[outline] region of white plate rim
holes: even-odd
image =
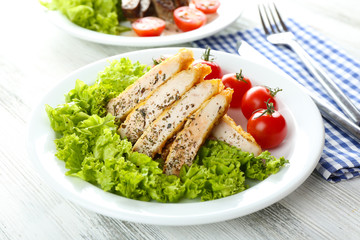
[[[49,20],[58,27],[71,35],[80,39],[92,42],[110,45],[119,46],[148,47],[154,47],[184,43],[193,41],[208,37],[222,30],[237,20],[241,15],[245,7],[248,3],[243,0],[231,1],[233,0],[221,0],[221,4],[218,10],[219,16],[213,21],[198,29],[191,31],[178,34],[158,37],[144,37],[118,36],[100,33],[83,28],[73,23],[58,11],[52,11],[45,9],[45,13]]]
[[[321,155],[324,144],[324,125],[318,109],[311,99],[295,85],[289,77],[277,73],[266,67],[236,55],[216,51],[212,53],[220,59],[224,57],[262,68],[266,72],[271,72],[280,79],[280,83],[287,85],[288,89],[293,89],[297,96],[301,98],[301,103],[305,106],[312,117],[310,124],[315,127],[311,132],[311,137],[305,135],[310,133],[305,129],[296,129],[297,135],[309,141],[308,145],[311,149],[302,150],[307,154],[303,164],[299,159],[304,156],[295,155],[290,158],[290,164],[259,184],[241,193],[226,198],[205,202],[166,203],[144,202],[125,198],[109,193],[104,192],[100,189],[80,179],[65,176],[63,162],[56,159],[53,155],[55,146],[51,149],[46,144],[50,133],[43,130],[41,124],[47,121],[44,104],[49,103],[49,97],[57,93],[63,96],[64,92],[56,91],[67,84],[70,89],[74,88],[75,78],[90,69],[102,64],[106,64],[109,60],[118,59],[125,56],[148,56],[150,63],[152,58],[167,53],[175,53],[180,48],[158,48],[125,53],[103,59],[87,65],[68,75],[46,94],[33,111],[28,125],[27,146],[30,159],[42,178],[56,191],[69,200],[97,213],[127,221],[160,225],[185,225],[204,224],[223,221],[247,215],[262,209],[282,199],[301,185],[313,171]],[[49,162],[62,171],[62,175],[57,174],[55,179],[53,174],[46,171],[47,166],[43,159],[51,157]],[[249,202],[249,198],[256,196],[261,189],[266,198]],[[196,55],[201,55],[203,49],[188,48],[193,50]],[[293,170],[294,163],[303,168],[298,171]],[[89,196],[94,196],[99,199],[85,199]],[[276,188],[275,192],[269,192],[268,188]],[[286,183],[281,178],[291,179]],[[51,130],[49,123],[45,130]],[[157,211],[165,208],[167,212]],[[289,176],[289,171],[295,171]],[[307,121],[305,117],[302,121]],[[106,202],[106,206],[102,204]]]

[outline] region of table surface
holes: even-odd
[[[69,73],[91,62],[120,53],[140,49],[131,47],[107,46],[76,39],[52,25],[36,1],[7,1],[0,9],[1,36],[0,41],[0,151],[1,160],[0,181],[0,239],[329,239],[359,239],[360,229],[360,178],[334,184],[328,183],[315,171],[298,189],[280,201],[258,212],[239,218],[219,223],[196,226],[161,226],[131,223],[100,215],[69,202],[47,185],[40,177],[31,164],[26,151],[25,134],[27,130],[27,124],[31,111],[44,93]],[[277,4],[283,14],[311,26],[345,50],[356,59],[360,60],[360,2],[356,0],[342,1],[338,0],[295,0],[291,1],[279,0]],[[255,3],[249,2],[243,14],[233,26],[244,30],[260,26]],[[190,46],[185,43],[178,46]]]

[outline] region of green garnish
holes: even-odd
[[[121,9],[118,5],[119,0],[59,0],[43,1],[39,0],[41,4],[50,10],[58,10],[72,22],[84,28],[95,31],[108,34],[117,35],[125,31],[129,31],[130,28],[123,26],[119,25],[119,20],[123,20]]]

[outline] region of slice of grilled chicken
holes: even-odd
[[[145,129],[169,106],[177,100],[195,84],[203,80],[203,78],[211,72],[211,68],[207,65],[202,64],[198,64],[188,69],[181,71],[173,76],[165,83],[155,90],[153,94],[147,99],[136,107],[126,118],[119,128],[118,132],[122,138],[126,138],[134,144],[142,134]]]
[[[166,59],[158,65],[154,67],[145,74],[134,83],[128,87],[117,97],[111,99],[107,105],[107,111],[112,114],[115,118],[123,120],[137,105],[150,96],[153,91],[160,86],[165,82],[173,75],[183,70],[187,69],[194,60],[192,51],[187,49],[182,49],[175,55]]]
[[[156,154],[160,154],[162,149],[168,140],[174,136],[182,127],[188,117],[200,107],[202,103],[221,91],[224,87],[220,79],[214,79],[201,82],[193,87],[188,91],[177,101],[161,114],[144,132],[135,144],[133,150],[147,155],[153,158]]]
[[[187,121],[184,127],[177,135],[171,146],[164,165],[164,173],[168,175],[179,175],[181,167],[185,164],[189,166],[191,165],[199,149],[211,132],[214,126],[224,115],[228,109],[232,98],[233,90],[231,89],[226,89],[202,104],[202,105]]]
[[[253,153],[257,157],[262,151],[261,147],[258,145],[253,137],[242,129],[241,126],[237,126],[233,119],[226,115],[220,120],[218,125],[213,129],[211,135],[218,140],[223,141],[242,150],[246,152]]]

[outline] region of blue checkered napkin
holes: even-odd
[[[337,107],[335,103],[326,93],[322,86],[318,82],[314,80],[300,60],[289,48],[280,46],[274,46],[266,40],[262,30],[258,28],[245,31],[237,31],[223,35],[217,35],[197,41],[193,43],[194,47],[206,48],[208,46],[215,50],[219,50],[231,53],[237,53],[236,44],[237,40],[241,39],[246,41],[285,72],[319,97],[324,99],[329,103]],[[335,45],[309,28],[301,25],[294,20],[288,19],[286,23],[290,29],[296,36],[298,40],[308,53],[327,70],[330,76],[339,83],[339,86],[354,103],[356,106],[360,106],[360,63],[349,56]],[[325,146],[320,160],[316,168],[323,177],[330,182],[338,182],[360,176],[360,143],[348,135],[336,126],[329,122],[325,119]]]

